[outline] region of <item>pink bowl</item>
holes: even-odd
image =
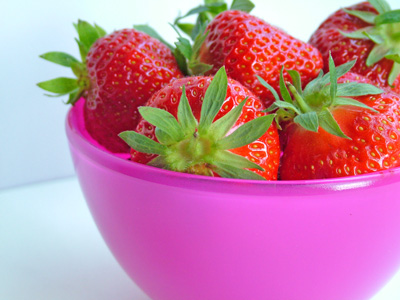
[[[132,279],[154,300],[316,300],[369,299],[394,275],[400,266],[400,169],[360,176],[329,180],[264,182],[205,177],[172,172],[130,162],[108,153],[89,143],[82,127],[79,105],[69,111],[66,128],[73,160],[82,189],[94,219],[106,242],[119,262]]]

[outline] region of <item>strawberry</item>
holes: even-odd
[[[354,73],[347,73],[355,63],[354,61],[347,63],[336,68],[332,58],[330,58],[330,73],[311,81],[303,91],[299,82],[300,75],[292,73],[295,86],[287,83],[295,100],[294,102],[284,82],[282,82],[284,101],[277,99],[270,110],[278,108],[277,119],[284,120],[281,133],[283,147],[280,174],[282,180],[318,179],[356,175],[387,169],[400,166],[400,98],[396,93],[386,92],[371,84],[369,80]]]
[[[203,175],[248,179],[261,179],[276,180],[278,169],[280,152],[279,139],[276,127],[272,122],[275,115],[267,115],[261,111],[264,107],[261,101],[252,93],[236,81],[227,78],[225,69],[221,68],[216,74],[214,78],[205,76],[191,77],[176,80],[157,92],[149,101],[145,107],[140,107],[139,111],[142,117],[135,131],[125,131],[119,135],[133,148],[131,160],[170,170]]]
[[[71,68],[79,79],[65,78],[59,78],[37,84],[42,88],[55,93],[59,96],[69,94],[69,103],[73,104],[82,96],[86,99],[86,103],[84,112],[86,129],[95,140],[112,152],[129,152],[129,147],[117,136],[122,131],[135,128],[139,119],[137,107],[144,104],[151,96],[155,92],[171,81],[182,76],[175,59],[169,48],[158,40],[142,32],[132,29],[125,29],[116,31],[108,35],[97,25],[93,26],[80,20],[76,26],[79,36],[78,43],[82,59],[82,63],[66,53],[54,52],[47,53],[41,56],[45,59]]]
[[[357,4],[346,9],[341,9],[335,12],[322,23],[312,36],[309,42],[321,51],[325,63],[329,61],[329,50],[335,62],[338,65],[357,59],[357,62],[352,71],[368,78],[381,88],[390,89],[400,94],[400,10],[391,11],[390,6],[383,0],[370,0],[369,3],[365,2]],[[329,65],[325,64],[325,72]]]
[[[280,70],[284,67],[289,70],[296,70],[301,74],[302,82],[306,84],[317,76],[323,65],[321,54],[313,47],[291,36],[279,29],[248,13],[254,6],[248,5],[241,5],[236,1],[231,9],[219,13],[209,22],[201,39],[202,43],[197,54],[197,60],[205,65],[209,65],[211,69],[205,74],[214,74],[221,66],[225,66],[229,77],[238,81],[255,93],[268,106],[275,100],[268,89],[264,88],[256,78],[260,76],[276,89],[279,87]],[[245,7],[245,11],[235,9]],[[283,77],[288,77],[286,70]]]

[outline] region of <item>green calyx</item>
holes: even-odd
[[[395,80],[400,74],[400,10],[391,10],[389,4],[384,0],[369,0],[370,4],[378,11],[378,14],[370,12],[342,9],[347,13],[361,19],[371,25],[353,32],[340,32],[346,37],[358,39],[369,39],[376,44],[368,56],[366,63],[367,66],[371,66],[384,58],[394,61],[393,66],[389,75],[388,80],[389,85],[392,86]]]
[[[220,13],[227,10],[239,10],[249,12],[254,8],[254,4],[249,0],[234,0],[230,7],[222,0],[204,0],[204,4],[194,8],[184,15],[176,18],[173,24],[171,25],[178,35],[177,42],[174,43],[174,46],[165,41],[154,29],[147,25],[135,25],[134,28],[147,34],[157,39],[169,47],[173,54],[182,73],[189,76],[194,75],[203,75],[213,68],[213,66],[208,64],[202,63],[198,58],[200,49],[208,34],[206,30],[207,25]],[[197,14],[196,22],[194,24],[183,22],[183,19]],[[181,33],[187,34],[188,38],[184,37]]]
[[[194,42],[198,35],[204,33],[206,27],[215,17],[215,16],[224,11],[229,10],[239,10],[244,11],[249,13],[254,7],[254,4],[249,0],[233,0],[233,1],[230,7],[222,0],[204,0],[204,4],[192,9],[187,13],[185,15],[177,17],[174,22],[174,23],[179,29],[190,37]],[[197,15],[196,21],[194,24],[188,23],[184,23],[181,21],[187,17]]]
[[[175,44],[176,48],[173,50],[181,70],[186,75],[203,75],[208,71],[214,66],[200,62],[198,58],[200,49],[208,34],[206,30],[207,25],[220,13],[227,10],[239,10],[249,12],[254,8],[254,4],[249,0],[234,0],[229,8],[225,1],[217,0],[204,0],[204,4],[191,9],[189,12],[182,16],[177,17],[172,25],[178,35],[178,40]],[[197,14],[196,22],[194,24],[183,22],[183,19]],[[181,35],[181,32],[187,35],[190,38],[186,38]]]
[[[278,126],[282,122],[292,121],[296,123],[309,131],[318,132],[319,127],[334,135],[344,138],[350,139],[341,129],[331,112],[335,107],[344,105],[360,107],[378,113],[377,111],[366,105],[352,98],[358,96],[380,94],[384,92],[382,90],[373,85],[358,82],[338,83],[338,79],[349,71],[354,65],[356,61],[351,61],[340,66],[336,67],[330,54],[329,63],[329,68],[330,72],[324,75],[321,71],[318,77],[312,81],[302,91],[300,75],[297,71],[289,70],[287,71],[293,83],[285,82],[282,67],[280,78],[280,90],[283,100],[281,100],[276,91],[264,80],[260,76],[258,78],[262,85],[271,91],[275,98],[275,102],[266,111],[276,111],[276,119]]]
[[[81,61],[66,53],[62,52],[49,52],[39,56],[46,60],[71,69],[76,78],[71,78],[61,77],[38,83],[37,85],[41,88],[52,93],[51,97],[57,97],[69,95],[68,104],[74,104],[82,95],[86,91],[90,88],[90,81],[87,73],[86,62],[86,57],[90,48],[98,38],[105,36],[106,32],[102,28],[97,25],[92,26],[87,22],[80,20],[74,26],[78,34],[79,39],[75,39],[78,45],[81,58]]]
[[[170,49],[176,60],[179,68],[183,74],[187,76],[194,75],[202,75],[212,68],[212,66],[207,64],[202,63],[198,60],[198,56],[200,48],[206,37],[207,33],[202,32],[197,35],[193,43],[193,44],[187,39],[183,37],[178,30],[176,25],[172,24],[171,25],[178,35],[178,40],[174,46],[165,41],[153,28],[148,25],[134,25],[134,29],[141,31],[158,40],[164,44]]]
[[[196,120],[189,104],[186,94],[185,86],[182,87],[182,94],[178,108],[177,118],[165,110],[152,107],[140,107],[139,112],[145,120],[156,127],[155,132],[158,142],[151,139],[134,131],[125,131],[119,135],[130,147],[140,152],[159,155],[148,164],[156,167],[181,172],[212,176],[214,172],[222,177],[246,179],[264,179],[263,177],[247,169],[254,169],[263,170],[259,165],[239,155],[235,154],[227,150],[238,148],[247,145],[260,138],[270,127],[275,115],[262,116],[242,125],[231,134],[227,135],[238,119],[247,100],[243,100],[240,104],[218,120],[214,120],[226,98],[228,81],[225,69],[221,68],[214,77],[205,94],[201,110],[200,121]]]

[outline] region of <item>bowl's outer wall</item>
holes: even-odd
[[[264,193],[251,194],[214,191],[205,184],[196,189],[188,182],[181,186],[158,180],[156,171],[151,179],[130,175],[113,170],[93,159],[99,149],[93,148],[94,156],[90,156],[82,148],[82,139],[69,122],[67,128],[74,165],[85,197],[98,227],[106,242],[121,265],[134,281],[154,300],[323,300],[367,300],[384,285],[400,266],[400,177],[398,173],[386,176],[381,180],[371,180],[342,190],[325,188],[316,192],[314,187],[303,186],[299,193],[290,185],[283,186],[265,185]]]

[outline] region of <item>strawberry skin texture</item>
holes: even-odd
[[[182,86],[185,85],[187,98],[192,109],[194,116],[199,122],[202,102],[206,91],[213,77],[198,76],[179,79],[171,83],[155,94],[153,96],[146,105],[166,110],[176,117],[180,98],[182,94]],[[265,134],[255,141],[248,145],[228,151],[242,156],[261,166],[266,171],[251,169],[268,180],[276,180],[277,176],[280,156],[280,148],[278,132],[274,122]],[[236,81],[229,79],[226,99],[215,119],[216,120],[225,115],[247,97],[249,97],[238,120],[232,128],[231,132],[243,124],[266,114],[261,111],[265,108],[261,101],[252,93],[246,88]],[[155,134],[155,128],[145,120],[141,118],[135,131],[157,141]],[[131,149],[131,159],[136,162],[146,164],[156,156],[156,155],[141,153]]]
[[[260,76],[270,84],[275,90],[279,90],[279,76],[283,65],[286,70],[297,70],[300,74],[304,86],[318,75],[323,66],[322,57],[318,50],[311,46],[290,36],[284,32],[270,25],[261,19],[241,11],[225,11],[216,16],[207,27],[208,35],[200,51],[199,58],[202,62],[213,65],[212,75],[223,65],[225,66],[229,77],[238,81],[248,88],[262,100],[267,107],[275,100],[271,92],[261,85],[256,76]],[[285,79],[290,80],[285,70],[284,75]]]
[[[90,80],[90,88],[85,96],[86,104],[84,113],[86,128],[93,138],[112,152],[129,152],[129,146],[117,136],[123,130],[134,130],[139,120],[139,115],[137,107],[142,105],[158,90],[168,83],[175,79],[183,76],[169,48],[157,40],[141,32],[131,29],[122,29],[97,40],[91,48],[87,56],[86,63]]]
[[[339,106],[330,111],[343,131],[351,140],[335,136],[320,128],[318,133],[308,131],[294,123],[289,124],[285,129],[283,134],[286,144],[281,161],[280,175],[282,180],[295,180],[318,179],[358,175],[392,168],[400,166],[400,99],[398,95],[389,91],[380,95],[351,97],[375,109],[378,113],[362,108],[350,106]],[[349,73],[339,79],[339,83],[356,81],[370,84],[369,80],[353,73]]]
[[[354,16],[348,14],[342,10],[338,10],[330,16],[324,21],[311,37],[309,43],[319,49],[324,60],[325,71],[328,72],[328,68],[329,50],[336,65],[340,65],[352,60],[357,60],[356,65],[352,68],[352,72],[362,75],[370,79],[373,83],[381,88],[390,89],[396,93],[400,93],[400,75],[395,80],[392,88],[388,84],[388,78],[394,62],[385,58],[369,67],[366,64],[367,58],[369,54],[374,46],[374,42],[368,39],[354,39],[346,37],[338,31],[351,32],[370,26],[371,25]],[[347,8],[349,10],[365,11],[377,13],[370,3],[364,2]]]

